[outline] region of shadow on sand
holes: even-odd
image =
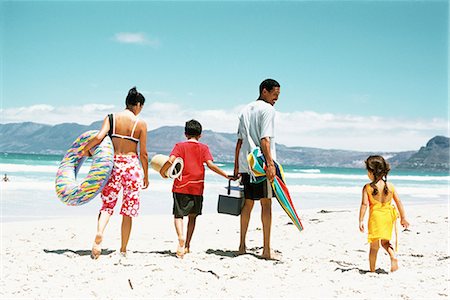
[[[244,255],[249,255],[261,260],[268,260],[278,262],[280,261],[277,259],[268,259],[254,253],[248,252],[244,254],[238,254],[238,251],[225,250],[215,249],[208,249],[206,252],[206,254],[213,254],[219,256],[226,257],[230,257],[232,258]],[[262,249],[263,248],[251,248],[253,249],[248,249],[251,251]]]
[[[235,257],[239,256],[238,251],[224,250],[217,249],[213,250],[214,249],[208,249],[206,252],[206,254],[213,254],[218,256],[227,257]]]
[[[359,268],[353,267],[355,268],[342,268],[338,267],[334,270],[336,271],[338,270],[342,272],[346,272],[354,270],[358,270],[359,273],[363,275],[368,273],[372,273],[368,270],[363,270]],[[380,268],[375,271],[376,274],[389,274],[388,272]]]
[[[62,255],[60,254],[72,253],[76,254],[80,256],[90,256],[91,254],[91,250],[79,250],[63,249],[53,250],[43,249],[44,253],[58,254]],[[108,255],[116,251],[117,250],[102,249],[101,255]]]
[[[176,253],[169,250],[162,250],[158,251],[132,251],[132,253],[139,254],[157,254],[170,257],[173,257],[177,258]]]

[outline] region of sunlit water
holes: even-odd
[[[86,205],[75,207],[66,205],[57,198],[54,186],[55,176],[62,156],[50,155],[0,154],[0,172],[2,179],[5,173],[10,178],[9,182],[1,182],[1,216],[4,221],[82,215],[96,215],[101,205],[100,195]],[[353,208],[360,205],[362,188],[368,181],[365,169],[328,168],[284,166],[286,181],[294,204],[299,213],[304,209]],[[443,173],[428,173],[412,171],[407,172],[392,170],[387,179],[394,184],[405,206],[412,204],[439,203],[447,203],[449,195],[449,187],[450,175]],[[161,178],[158,173],[150,169],[149,173],[150,187],[141,193],[141,203],[140,214],[172,214],[172,180]],[[203,213],[215,213],[217,209],[217,199],[219,194],[225,192],[226,180],[207,169],[205,181],[204,202]],[[90,164],[89,159],[80,170],[79,179],[84,177],[89,170]],[[232,163],[216,163],[227,172],[231,174],[233,169]],[[273,209],[277,211],[283,209],[274,201]],[[259,205],[255,205],[255,211],[259,211]],[[120,210],[116,207],[115,215]]]

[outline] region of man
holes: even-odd
[[[235,158],[234,177],[241,175],[244,186],[245,202],[241,212],[240,225],[241,230],[240,239],[239,254],[246,254],[246,245],[245,241],[251,213],[255,200],[259,200],[262,208],[261,215],[263,227],[263,235],[264,241],[262,257],[268,259],[275,259],[274,254],[270,248],[270,237],[272,216],[271,212],[272,190],[271,183],[274,179],[276,173],[274,162],[276,158],[274,135],[274,130],[275,110],[273,106],[278,99],[280,91],[280,86],[278,82],[272,79],[266,79],[260,84],[259,91],[259,98],[255,101],[247,105],[242,111],[239,120],[238,138],[235,151]],[[255,184],[250,182],[250,171],[247,160],[247,154],[250,153],[254,146],[259,146],[266,160],[266,180],[260,183]]]

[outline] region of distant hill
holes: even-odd
[[[442,136],[437,136],[428,141],[425,147],[421,147],[419,151],[415,153],[405,161],[401,162],[398,166],[399,169],[424,169],[440,171],[449,171],[449,154],[450,156],[449,138]]]
[[[98,129],[102,126],[100,121],[87,125],[82,125],[74,123],[66,123],[53,126],[29,122],[5,124],[0,124],[0,152],[51,154],[64,154],[78,135],[88,130]],[[277,143],[277,156],[279,161],[284,164],[312,167],[339,167],[360,168],[364,167],[364,159],[375,153],[356,151],[312,148],[308,147],[289,147]],[[385,156],[394,168],[441,171],[449,171],[449,137],[438,136],[433,138],[423,147],[418,151],[388,152],[376,153]],[[157,153],[169,154],[175,143],[185,140],[183,126],[165,126],[148,132],[147,146],[150,157]],[[236,134],[215,132],[210,130],[203,131],[201,142],[208,144],[216,161],[233,162],[236,142]]]
[[[184,127],[178,126],[165,126],[148,132],[148,141],[147,146],[149,153],[154,154],[158,153],[169,154],[175,144],[175,143],[186,140],[184,133]],[[210,130],[203,130],[202,135],[201,142],[209,145],[215,160],[226,162],[229,161],[234,161],[234,151],[236,143],[236,134],[214,132]]]

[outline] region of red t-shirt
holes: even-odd
[[[202,195],[204,188],[204,180],[205,170],[203,164],[208,160],[214,160],[207,145],[196,141],[188,140],[188,141],[177,143],[172,151],[170,155],[183,158],[184,166],[181,176],[174,180],[172,192],[195,195]]]

